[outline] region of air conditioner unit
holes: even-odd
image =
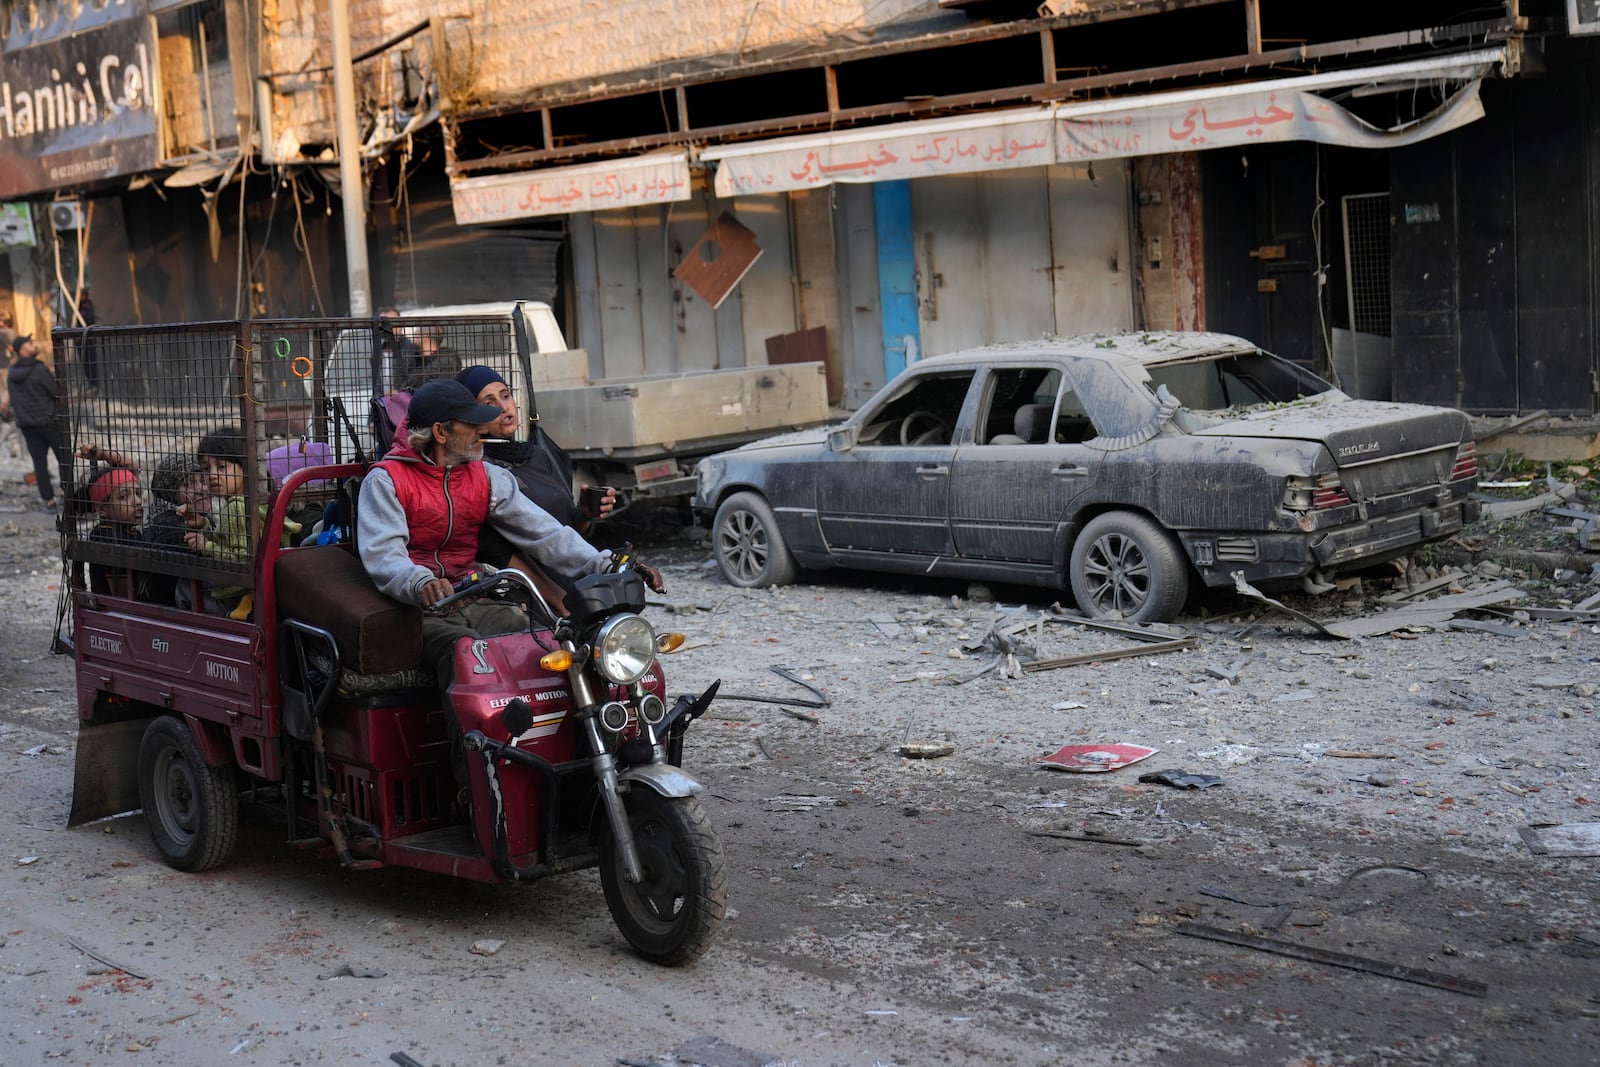
[[[82,229],[84,224],[84,212],[82,202],[75,200],[53,202],[50,207],[51,219],[53,227],[57,231]]]

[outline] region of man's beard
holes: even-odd
[[[447,444],[441,446],[441,466],[450,467],[480,461],[483,455],[483,443],[481,438],[474,438],[468,449],[459,451]]]

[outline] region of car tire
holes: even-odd
[[[1154,521],[1140,514],[1118,511],[1101,514],[1087,524],[1072,545],[1069,571],[1072,591],[1079,610],[1090,617],[1142,622],[1168,622],[1176,617],[1187,599],[1189,579],[1185,558],[1173,538]]]
[[[712,538],[716,561],[729,584],[743,588],[762,588],[793,583],[798,573],[798,567],[784,540],[769,504],[755,492],[745,491],[731,495],[718,508],[712,525]]]

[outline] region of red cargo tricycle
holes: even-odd
[[[702,787],[680,768],[686,729],[708,708],[718,686],[670,700],[658,658],[683,642],[682,634],[657,633],[644,616],[645,582],[626,567],[578,580],[558,614],[518,570],[491,572],[461,587],[435,611],[492,596],[526,608],[526,630],[459,641],[448,698],[460,730],[455,729],[431,670],[421,670],[421,612],[377,592],[350,541],[288,546],[278,537],[258,536],[247,576],[254,603],[246,620],[141,600],[134,582],[107,594],[83,579],[85,563],[131,575],[144,567],[198,587],[220,564],[88,535],[92,514],[70,505],[61,523],[69,577],[57,648],[75,656],[80,729],[72,824],[142,807],[162,859],[182,871],[204,871],[226,862],[236,842],[242,800],[279,808],[288,840],[363,871],[393,865],[486,882],[528,881],[597,865],[608,906],[625,939],[646,958],[669,966],[689,962],[707,950],[724,916],[724,862],[720,843],[697,797]],[[321,502],[329,514],[353,504],[363,462],[297,468],[260,491],[262,530],[281,530],[295,508]],[[247,424],[252,462],[271,435]],[[461,803],[462,762],[470,803]]]

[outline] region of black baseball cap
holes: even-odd
[[[478,426],[501,418],[502,410],[495,405],[480,404],[466,386],[452,379],[437,379],[426,382],[415,391],[407,411],[407,424],[414,428],[430,427],[440,422],[457,421]]]

